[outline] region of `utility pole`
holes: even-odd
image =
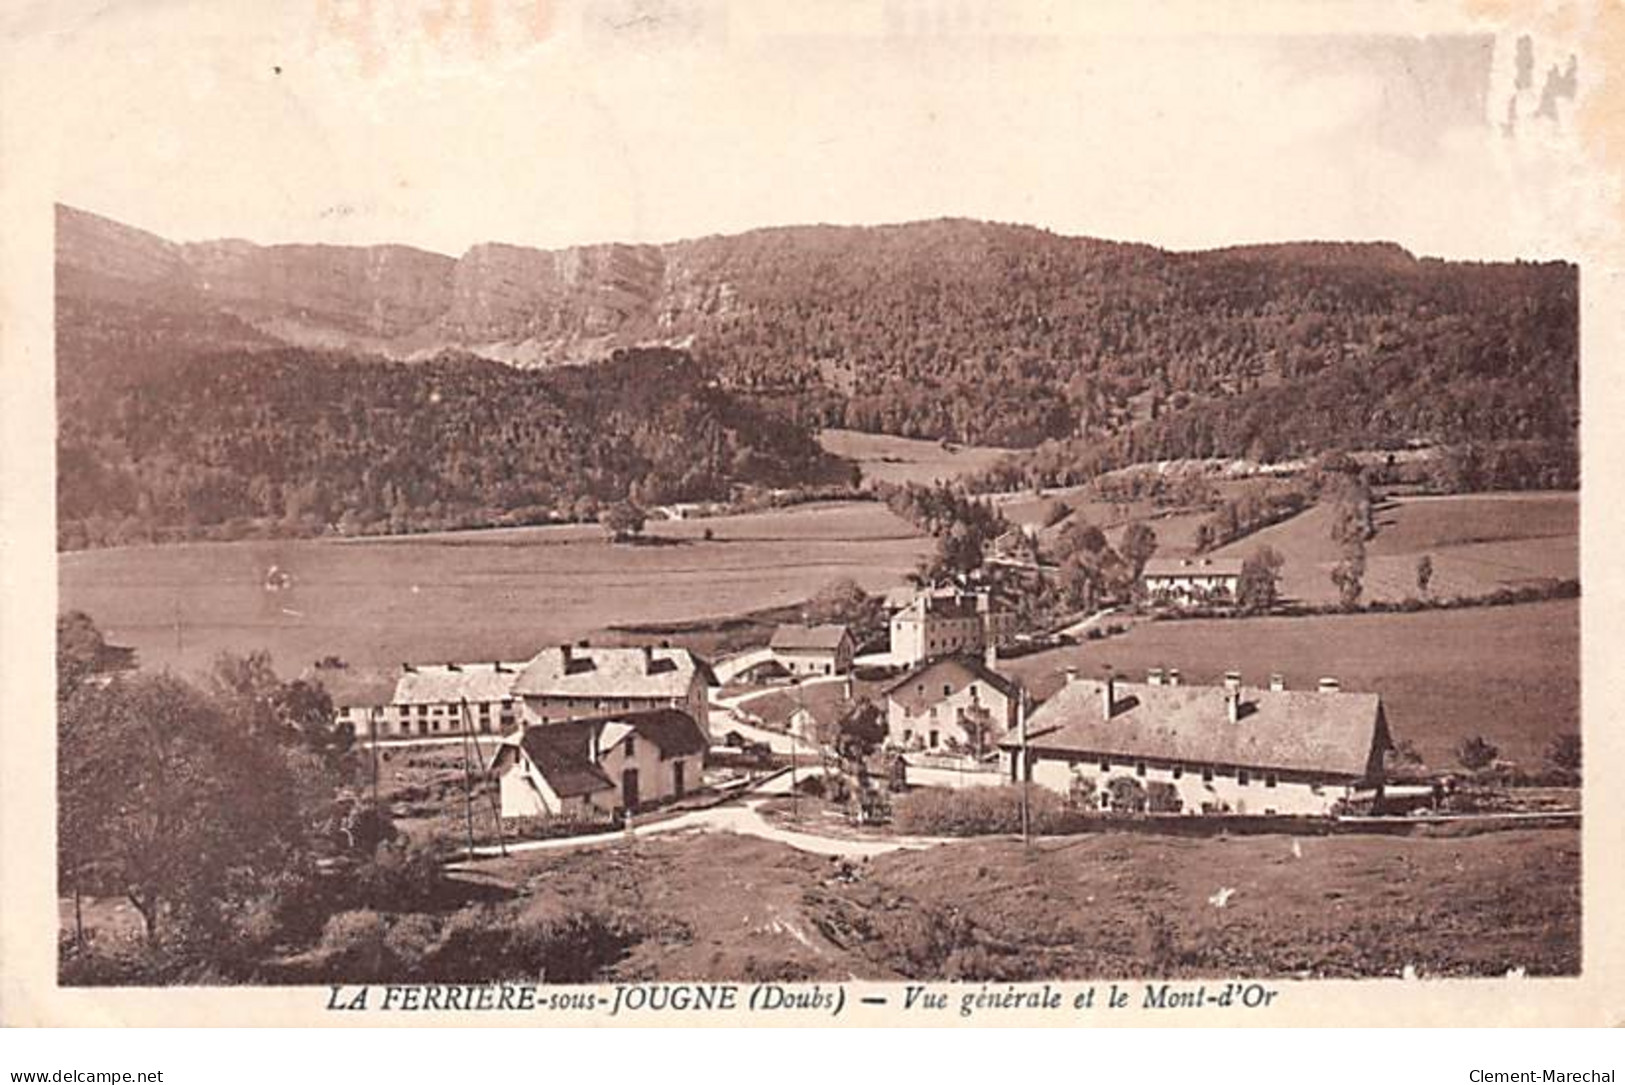
[[[465,823],[467,838],[467,853],[470,860],[475,856],[475,845],[472,812],[473,807],[472,792],[472,775],[469,758],[468,706],[465,698],[460,700],[461,732],[461,745],[464,774],[465,804]]]
[[[799,718],[805,726],[806,716],[804,693],[798,679],[796,683],[797,699],[797,713],[792,718],[792,724],[789,730],[790,752],[790,789],[792,808],[792,821],[799,824],[799,804],[797,783],[798,745],[794,721]]]
[[[1027,729],[1027,693],[1023,687],[1018,694],[1019,768],[1021,788],[1021,829],[1024,846],[1031,847],[1030,815],[1029,805],[1030,769]]]
[[[475,758],[480,768],[480,775],[488,784],[487,764],[479,741],[478,732],[474,730],[468,712],[468,707],[465,700],[462,707],[465,726],[471,736]],[[500,854],[506,858],[507,853],[499,799],[496,793],[488,789],[487,794],[491,806],[496,829]]]

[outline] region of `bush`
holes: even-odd
[[[413,841],[399,839],[380,844],[372,858],[358,865],[353,877],[358,899],[369,907],[380,908],[405,909],[432,902],[446,881],[442,864],[447,849],[440,841]]]
[[[916,835],[965,836],[1020,833],[1022,788],[1016,784],[996,787],[978,787],[959,790],[927,788],[899,796],[893,804],[893,822],[901,833]],[[1043,787],[1033,786],[1029,789],[1029,816],[1031,831],[1036,834],[1055,834],[1086,831],[1090,826],[1090,817],[1068,805],[1063,797]]]

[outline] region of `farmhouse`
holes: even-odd
[[[854,643],[848,628],[841,624],[803,625],[786,624],[777,627],[769,644],[774,659],[791,675],[836,675],[848,673],[852,665]]]
[[[520,670],[512,689],[521,706],[521,718],[527,726],[666,708],[679,709],[706,729],[709,714],[707,687],[717,683],[708,665],[686,649],[666,647],[593,647],[565,645],[542,650]]]
[[[475,733],[493,734],[511,731],[517,724],[517,711],[511,688],[522,666],[516,663],[488,662],[481,663],[403,664],[388,700],[381,703],[374,687],[358,681],[346,684],[344,691],[334,695],[338,722],[351,724],[357,737],[384,738],[431,737],[461,733],[466,729]]]
[[[1146,599],[1154,604],[1180,606],[1233,602],[1238,596],[1243,562],[1238,558],[1153,558],[1145,564],[1141,579]]]
[[[931,590],[919,593],[890,619],[890,654],[895,662],[911,666],[931,659],[960,654],[981,656],[988,645],[1005,646],[1014,639],[1015,615],[996,609],[988,593]]]
[[[502,816],[506,818],[613,813],[679,798],[700,784],[703,759],[709,741],[693,718],[676,709],[662,709],[596,719],[575,720],[528,728],[504,738],[491,763],[491,773],[499,778]]]
[[[1138,795],[1161,812],[1324,815],[1354,790],[1381,786],[1383,755],[1391,744],[1379,695],[1342,691],[1335,679],[1323,679],[1317,689],[1290,690],[1279,676],[1272,676],[1267,689],[1244,688],[1233,671],[1222,686],[1186,686],[1155,669],[1144,683],[1130,683],[1109,675],[1098,682],[1069,675],[1067,683],[1032,715],[1026,727],[1026,779],[1060,792],[1090,795],[1103,809],[1116,807]],[[1022,777],[1022,739],[1014,733],[1001,742],[1007,770],[1014,781]]]
[[[904,749],[989,748],[1015,726],[1020,694],[1018,686],[973,657],[949,657],[921,664],[885,689],[888,743]]]

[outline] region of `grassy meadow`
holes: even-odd
[[[1105,834],[1039,840],[1029,849],[1009,839],[990,839],[885,855],[836,873],[828,860],[747,836],[666,837],[584,852],[537,852],[479,864],[480,874],[516,893],[515,909],[548,917],[579,913],[634,916],[647,931],[600,975],[611,980],[1079,979],[1150,976],[1398,976],[1408,964],[1427,976],[1497,976],[1520,966],[1533,975],[1573,975],[1579,971],[1579,837],[1555,828],[1442,839],[1353,836],[1296,838],[1272,836],[1201,839]],[[1208,901],[1221,887],[1234,891],[1222,911]]]
[[[1434,571],[1428,594],[1439,597],[1483,595],[1502,587],[1518,587],[1549,578],[1563,579],[1579,577],[1577,494],[1541,492],[1402,498],[1379,504],[1376,513],[1377,535],[1368,543],[1364,598],[1368,600],[1397,600],[1420,595],[1416,582],[1416,563],[1423,554],[1431,555]],[[1335,603],[1338,594],[1329,574],[1340,556],[1330,537],[1331,509],[1318,506],[1215,551],[1220,556],[1245,557],[1261,545],[1271,545],[1285,557],[1281,590],[1286,597],[1310,603]]]
[[[927,484],[950,480],[991,467],[1009,453],[1006,448],[951,445],[945,449],[940,442],[837,429],[825,429],[819,433],[819,441],[826,451],[854,462],[859,466],[864,481],[881,482],[899,485],[906,483]]]
[[[1098,676],[1104,664],[1139,681],[1151,666],[1178,666],[1187,683],[1218,683],[1226,670],[1239,669],[1248,685],[1262,685],[1272,671],[1283,673],[1290,688],[1312,688],[1320,676],[1338,676],[1345,689],[1381,693],[1394,737],[1413,742],[1430,767],[1454,766],[1454,746],[1464,737],[1480,733],[1498,746],[1503,756],[1536,768],[1551,737],[1579,730],[1579,603],[1572,599],[1522,605],[1411,613],[1143,622],[1119,636],[1025,657],[1002,665],[1043,698],[1059,687],[1064,667],[1074,664],[1085,677]]]
[[[593,525],[544,527],[346,540],[245,541],[73,552],[59,555],[60,607],[87,610],[114,643],[135,646],[143,666],[195,671],[221,651],[268,649],[283,672],[294,674],[330,653],[357,668],[389,667],[405,660],[526,658],[546,644],[598,635],[609,626],[723,617],[804,600],[833,580],[848,576],[873,592],[895,587],[928,549],[928,541],[877,502],[841,502],[682,522],[650,521],[648,545],[610,545]],[[273,564],[292,576],[290,588],[267,591],[266,574]]]

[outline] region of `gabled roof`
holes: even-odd
[[[945,681],[957,689],[976,681],[988,684],[1009,698],[1015,696],[1020,688],[1016,683],[986,666],[981,659],[968,656],[952,656],[932,660],[921,664],[886,686],[883,691],[886,697],[910,706],[935,704],[943,700],[939,687]],[[917,690],[921,683],[925,684],[924,694]]]
[[[638,737],[654,744],[665,758],[703,754],[710,745],[706,735],[695,720],[686,713],[675,709],[658,709],[614,717],[604,723],[607,730],[618,725],[634,730]]]
[[[1114,713],[1109,720],[1104,717],[1104,682],[1074,678],[1031,715],[1027,728],[1027,745],[1034,750],[1065,751],[1185,763],[1281,770],[1354,778],[1366,776],[1376,746],[1389,742],[1380,698],[1377,694],[1340,691],[1241,689],[1242,710],[1238,722],[1230,723],[1223,686],[1156,686],[1118,681],[1114,685]],[[1000,746],[1019,747],[1019,736],[1007,736]]]
[[[1221,557],[1151,558],[1145,565],[1142,573],[1142,577],[1238,576],[1242,573],[1243,559]]]
[[[709,684],[715,684],[709,668],[686,649],[665,647],[554,647],[544,649],[524,665],[512,689],[518,695],[549,696],[679,698],[685,696],[696,675]]]
[[[511,696],[512,687],[520,671],[520,663],[485,663],[414,665],[397,679],[393,697],[394,704],[417,704],[456,703],[463,700],[473,703],[501,701]]]
[[[520,747],[560,797],[588,794],[614,785],[591,757],[596,749],[599,757],[632,734],[658,748],[663,759],[703,754],[710,744],[698,724],[686,713],[673,709],[659,709],[610,717],[534,725],[504,738],[492,760],[491,771],[499,772],[508,764],[508,754]]]
[[[565,723],[529,727],[519,736],[518,743],[554,792],[561,798],[575,797],[613,788],[614,784],[589,758],[595,721],[574,721]]]
[[[842,642],[850,637],[847,627],[841,624],[800,625],[795,624],[785,624],[777,627],[770,641],[770,648],[774,650],[831,651],[838,649]]]

